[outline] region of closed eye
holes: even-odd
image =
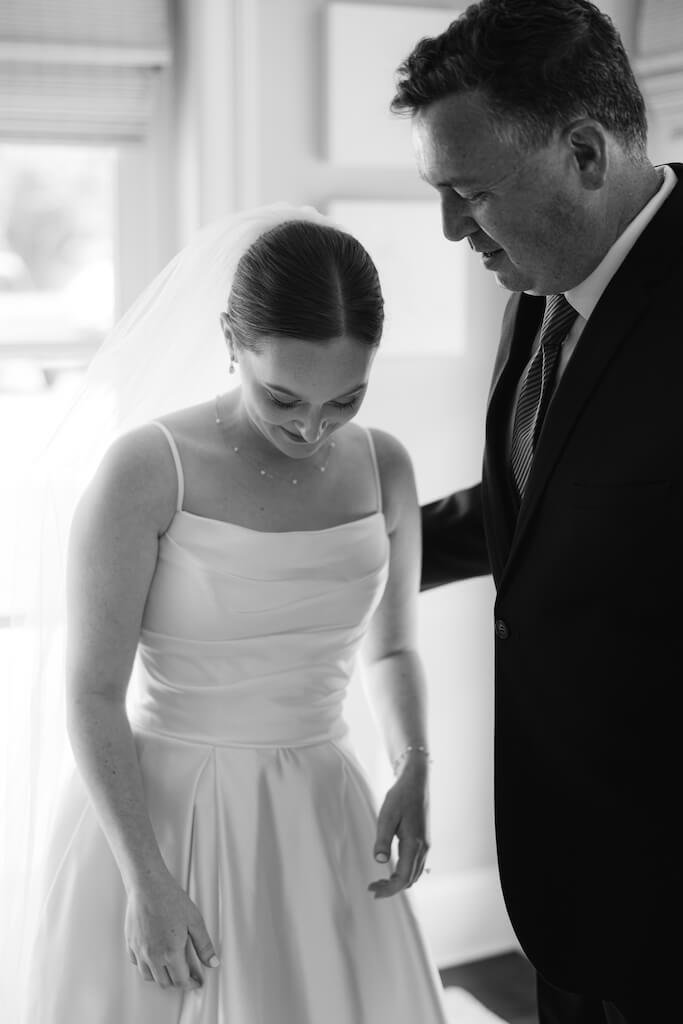
[[[273,404],[281,408],[291,409],[295,407],[299,402],[295,401],[288,402],[280,400],[273,395],[268,392],[268,397]]]
[[[469,195],[461,192],[453,185],[445,183],[435,186],[440,193],[453,195],[456,199],[466,203],[477,203],[488,197],[489,193],[485,191],[478,191]]]
[[[481,191],[468,196],[461,196],[458,192],[454,193],[465,202],[470,203],[477,203],[483,201],[488,195],[488,193]]]
[[[348,410],[353,408],[360,402],[360,396],[356,395],[351,400],[343,402],[339,401],[332,401],[327,404],[341,410]],[[275,406],[285,409],[291,409],[297,406],[300,402],[296,401],[284,401],[278,398],[270,392],[266,392],[269,399]]]
[[[346,410],[353,408],[358,404],[360,400],[360,396],[355,396],[354,398],[348,401],[344,402],[335,401],[328,403],[339,409]]]

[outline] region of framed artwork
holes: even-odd
[[[442,234],[439,202],[435,200],[378,200],[334,199],[327,204],[327,213],[361,241],[372,257],[378,269],[385,301],[385,329],[381,352],[387,355],[463,355],[466,347],[467,281],[469,248],[465,245],[449,242]]]
[[[409,119],[390,114],[389,106],[392,98],[395,71],[421,38],[440,34],[458,14],[456,6],[428,7],[331,2],[327,16],[327,136],[326,157],[335,163],[364,166],[411,166],[413,161]]]

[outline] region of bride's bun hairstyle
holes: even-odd
[[[278,225],[261,234],[241,256],[236,268],[228,302],[227,316],[238,344],[247,349],[258,350],[259,338],[268,337],[292,338],[325,342],[345,336],[372,347],[379,345],[384,321],[384,303],[375,263],[357,239],[336,227],[303,220],[291,220]]]

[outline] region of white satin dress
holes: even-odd
[[[48,890],[32,961],[33,987],[27,1024],[445,1024],[438,978],[405,895],[375,901],[366,886],[382,872],[372,858],[377,813],[366,781],[349,745],[342,707],[360,641],[383,592],[388,572],[388,542],[381,507],[366,518],[318,531],[266,533],[184,512],[182,467],[174,440],[164,426],[180,477],[177,512],[161,543],[140,637],[138,678],[128,705],[150,818],[166,864],[200,909],[221,960],[220,968],[206,969],[203,989],[189,992],[145,982],[128,959],[124,935],[125,894],[117,867],[79,776],[70,781],[51,848]]]

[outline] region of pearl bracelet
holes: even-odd
[[[402,763],[409,754],[413,752],[420,753],[426,758],[428,764],[432,764],[433,762],[428,749],[423,745],[408,745],[402,753],[397,758],[392,761],[392,766],[395,776],[396,776]]]

